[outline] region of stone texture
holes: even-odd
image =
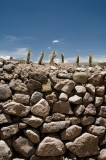
[[[12,72],[12,71],[15,67],[15,65],[11,64],[7,64],[3,66],[3,70],[7,71],[8,72]]]
[[[71,79],[72,81],[73,77],[73,73],[69,73],[65,72],[67,73],[58,73],[57,77],[63,79]]]
[[[86,92],[86,88],[84,86],[78,85],[74,87],[76,88],[75,89],[77,93],[77,94],[81,95],[85,93]]]
[[[42,84],[42,92],[47,92],[52,91],[51,82],[49,78],[46,84]]]
[[[105,133],[105,127],[101,126],[92,125],[87,127],[87,132],[88,132],[97,136],[103,136]]]
[[[3,114],[0,114],[0,124],[11,123],[12,121],[9,115],[5,114],[1,113]]]
[[[0,84],[0,100],[5,100],[9,98],[10,96],[11,98],[12,92],[13,91],[11,91],[9,86],[6,84]]]
[[[100,109],[99,116],[106,118],[106,106],[101,106]]]
[[[74,111],[75,115],[79,116],[80,115],[84,112],[85,108],[84,105],[78,105],[77,108],[76,106]]]
[[[77,105],[82,103],[82,97],[78,96],[79,95],[75,95],[71,97],[70,96],[69,101],[70,103],[77,104]]]
[[[96,115],[96,107],[92,104],[90,103],[85,109],[85,110],[84,114],[89,115]]]
[[[63,101],[67,101],[68,99],[68,95],[64,93],[61,93],[59,97],[59,100]]]
[[[57,132],[61,130],[69,127],[70,123],[70,121],[58,121],[56,122],[44,123],[42,127],[41,128],[41,132],[44,133],[48,133]]]
[[[98,86],[100,87],[96,87],[96,95],[99,96],[103,96],[105,92],[105,86]]]
[[[64,121],[65,119],[65,115],[60,113],[54,113],[50,116],[47,116],[45,120],[45,122],[58,121]]]
[[[103,84],[103,75],[99,74],[95,74],[93,75],[88,79],[89,83],[93,84],[94,86],[98,86]]]
[[[33,129],[27,129],[23,131],[25,132],[24,133],[32,143],[36,144],[40,142],[40,136],[37,130]]]
[[[93,135],[88,133],[85,133],[80,136],[81,137],[76,138],[74,142],[72,142],[66,143],[66,148],[74,154],[78,156],[80,158],[84,157],[91,156],[99,154],[99,150],[100,150],[98,146],[98,139],[97,137]]]
[[[61,132],[61,139],[64,140],[70,140],[70,141],[75,139],[76,138],[81,135],[82,127],[80,127],[76,125],[73,125],[69,127],[65,130]]]
[[[0,160],[11,160],[12,156],[12,151],[11,150],[5,142],[6,141],[0,140]]]
[[[51,157],[52,156],[44,157],[38,156],[34,154],[30,159],[31,160],[63,160],[63,156],[62,156],[53,157],[55,156]]]
[[[95,87],[91,84],[87,83],[89,84],[86,84],[86,89],[90,94],[95,95]]]
[[[15,102],[11,102],[6,104],[3,106],[3,111],[8,114],[15,115],[22,117],[27,115],[29,113],[30,109],[30,107],[28,106],[24,106],[23,104]]]
[[[67,79],[63,81],[59,81],[55,86],[54,89],[58,90],[56,91],[61,91],[61,89],[70,81]]]
[[[65,147],[62,141],[56,137],[48,136],[45,138],[44,138],[38,146],[36,150],[36,155],[45,157],[52,156],[50,157],[55,156],[59,156],[64,154],[65,152]]]
[[[21,103],[27,105],[29,104],[29,99],[30,99],[29,95],[21,94],[14,94],[13,96],[13,100],[16,102]]]
[[[54,114],[56,112],[66,114],[72,115],[73,113],[72,108],[71,110],[71,106],[69,102],[61,101],[56,102],[53,106],[52,111]]]
[[[0,133],[2,139],[6,139],[14,135],[19,131],[18,126],[18,124],[14,124],[9,126],[3,127],[1,128]]]
[[[77,83],[78,83],[82,84],[87,82],[88,76],[85,72],[76,72],[73,76],[73,80]]]
[[[35,91],[32,95],[30,101],[33,106],[35,104],[42,99],[43,95],[43,94],[37,91]]]
[[[46,96],[46,99],[49,104],[53,104],[57,101],[57,97],[55,93],[56,92],[52,92],[52,93]]]
[[[76,125],[80,123],[81,121],[79,117],[69,117],[71,118],[66,118],[66,120],[70,120],[70,122],[72,125]]]
[[[40,82],[41,83],[47,83],[48,79],[46,74],[43,72],[41,72],[37,73],[39,72],[33,73],[35,72],[30,72],[29,75],[29,79],[33,79]]]
[[[106,127],[106,118],[100,117],[98,118],[96,118],[96,120],[95,124],[98,125]]]
[[[22,122],[18,124],[18,128],[21,129],[23,129],[27,127],[27,124],[26,123],[22,123]]]
[[[42,125],[43,121],[43,119],[38,117],[36,117],[32,115],[29,116],[24,118],[22,118],[22,120],[23,122],[35,128],[36,128]]]
[[[34,145],[27,139],[21,136],[17,137],[19,138],[14,139],[13,144],[14,149],[21,155],[23,155],[25,157],[30,157],[35,151]]]
[[[98,160],[106,160],[106,149],[102,149],[100,152],[99,157],[98,155]]]
[[[65,85],[64,85],[62,89],[61,90],[61,91],[67,93],[65,94],[70,94],[72,90],[73,90],[75,86],[75,82],[71,80]]]
[[[102,105],[103,101],[103,97],[95,97],[95,106],[98,107]]]
[[[95,118],[92,116],[84,115],[86,116],[81,117],[81,122],[82,126],[86,126],[94,123],[95,122]]]
[[[48,103],[45,99],[41,99],[40,101],[33,106],[32,105],[31,110],[32,114],[39,116],[44,118],[48,116],[50,111],[50,107]]]
[[[40,82],[32,79],[29,79],[27,85],[28,90],[32,93],[36,90],[39,90],[41,87],[42,86]]]
[[[94,96],[87,92],[86,92],[83,98],[83,102],[84,104],[88,104],[92,102],[93,102],[94,98]]]

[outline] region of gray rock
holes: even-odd
[[[105,86],[98,86],[100,87],[96,87],[96,95],[99,96],[103,96],[105,92]]]
[[[87,127],[87,132],[88,132],[97,136],[103,136],[105,133],[105,127],[101,126],[98,126],[92,125]]]
[[[91,135],[93,134],[85,133],[80,136],[81,137],[76,138],[74,142],[70,142],[66,143],[66,148],[74,154],[76,155],[80,158],[85,157],[83,158],[90,156],[96,155],[99,154],[100,149],[99,148],[98,144],[98,140],[97,136]]]
[[[71,118],[67,118],[64,120],[69,120],[72,125],[76,125],[80,123],[81,122],[79,117],[69,117]]]
[[[73,113],[72,108],[71,110],[71,106],[69,102],[61,101],[59,101],[55,103],[52,109],[52,112],[55,113],[57,112],[60,113],[72,115]]]
[[[31,160],[63,160],[63,156],[62,156],[53,157],[55,156],[51,157],[52,156],[44,157],[38,156],[34,154],[30,159]]]
[[[50,107],[48,103],[45,99],[42,98],[40,101],[33,106],[31,108],[32,115],[33,114],[37,116],[43,117],[44,118],[48,116],[50,111]]]
[[[100,152],[99,157],[98,155],[98,160],[106,160],[106,147],[104,150],[103,148]]]
[[[81,95],[85,93],[86,92],[86,88],[84,86],[78,85],[74,87],[76,88],[75,89],[78,95]]]
[[[73,74],[71,73],[58,73],[58,78],[65,79],[71,79],[72,81],[73,78]]]
[[[106,106],[101,106],[100,109],[99,116],[106,118]]]
[[[60,113],[55,113],[50,116],[47,116],[45,120],[45,122],[58,121],[64,121],[65,119],[65,115]]]
[[[0,84],[0,100],[5,100],[9,98],[10,96],[11,98],[12,92],[13,91],[11,91],[9,86],[6,84]]]
[[[3,62],[0,62],[0,67],[4,66],[3,65]]]
[[[90,94],[95,95],[95,87],[91,84],[86,84],[86,89]]]
[[[32,79],[29,79],[27,85],[28,90],[32,93],[36,90],[40,89],[42,85],[41,84],[40,82]]]
[[[52,91],[51,82],[51,80],[49,78],[47,82],[48,83],[42,84],[42,92],[48,92]]]
[[[88,104],[92,102],[93,102],[94,98],[94,96],[90,94],[87,92],[86,92],[83,98],[83,102],[84,104]]]
[[[48,136],[45,138],[44,138],[38,146],[36,150],[36,155],[40,156],[43,157],[41,156],[46,157],[51,156],[51,157],[55,156],[59,156],[64,154],[65,152],[65,147],[62,141],[56,137]]]
[[[59,100],[63,101],[67,101],[68,99],[68,95],[65,93],[61,93],[59,97]]]
[[[42,125],[43,121],[43,119],[38,117],[36,117],[32,115],[29,116],[24,118],[22,118],[22,122],[23,122],[35,128],[36,128]]]
[[[3,113],[1,114],[0,115],[0,124],[11,123],[12,121],[9,115]]]
[[[29,79],[33,79],[40,82],[41,83],[47,83],[48,79],[46,74],[44,72],[36,73],[38,72],[34,73],[36,72],[30,72],[29,75]]]
[[[43,95],[42,93],[35,91],[32,95],[30,101],[33,106],[35,104],[42,99]]]
[[[98,107],[102,105],[103,101],[103,97],[95,97],[95,106]]]
[[[67,80],[60,81],[55,85],[54,89],[58,90],[56,91],[61,91],[61,89],[71,80],[65,79]]]
[[[27,115],[30,111],[30,107],[28,106],[24,106],[23,104],[15,102],[11,102],[6,104],[3,106],[3,111],[8,114],[15,115],[22,117]]]
[[[64,140],[70,140],[70,141],[75,139],[76,138],[81,135],[82,127],[80,127],[76,125],[73,125],[67,128],[67,129],[62,131],[61,134],[61,139]]]
[[[94,123],[95,122],[95,118],[94,117],[85,115],[86,116],[81,117],[81,122],[82,126],[86,126]]]
[[[106,127],[106,118],[100,117],[98,118],[96,118],[96,120],[95,124],[98,125]]]
[[[14,149],[19,153],[21,154],[19,155],[23,155],[25,157],[30,157],[35,151],[34,145],[27,139],[21,136],[17,137],[19,138],[14,139],[13,144]]]
[[[96,115],[96,108],[91,102],[85,109],[85,110],[84,114],[89,115]]]
[[[76,106],[74,111],[75,115],[79,116],[80,115],[84,112],[85,108],[84,105],[78,105],[77,108]]]
[[[7,64],[3,66],[3,69],[8,72],[12,72],[12,71],[15,67],[15,65],[11,64]]]
[[[73,76],[73,80],[77,83],[78,83],[82,84],[87,82],[88,76],[85,72],[76,72]]]
[[[29,95],[21,94],[14,94],[13,96],[13,100],[16,102],[28,105],[29,103],[29,99],[30,99]]]
[[[75,95],[71,97],[70,97],[68,101],[71,103],[76,104],[78,105],[82,103],[82,97],[78,96],[79,95]]]
[[[23,129],[27,127],[27,124],[25,123],[19,123],[18,125],[19,129]]]
[[[57,101],[57,97],[55,93],[56,92],[52,92],[52,93],[46,96],[46,99],[49,104],[53,104]]]
[[[0,160],[11,160],[12,156],[12,151],[11,150],[5,142],[6,141],[0,140]]]
[[[48,133],[57,132],[68,127],[70,125],[70,121],[58,121],[56,122],[44,123],[42,127],[41,128],[41,132],[44,133]]]
[[[99,74],[95,74],[93,75],[88,79],[89,83],[93,84],[94,86],[98,86],[103,84],[103,75]]]

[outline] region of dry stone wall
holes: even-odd
[[[0,63],[0,132],[0,160],[106,160],[106,71],[100,68],[75,68],[70,66],[63,68],[56,66],[43,67],[32,64],[26,65],[18,64],[18,62],[12,61],[5,61],[1,60]]]

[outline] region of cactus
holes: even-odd
[[[93,58],[91,53],[89,56],[89,66],[92,67],[92,64]]]
[[[79,67],[79,58],[80,60],[79,54],[76,59],[77,67]]]
[[[32,51],[33,50],[28,50],[26,63],[29,64],[30,62],[30,55]]]
[[[44,52],[42,52],[39,58],[38,63],[40,66],[42,63],[42,61],[44,57]]]
[[[64,63],[64,56],[61,52],[61,59],[62,61],[60,62]]]
[[[50,56],[50,64],[53,64],[54,63],[54,59],[57,55],[56,56],[55,50]]]

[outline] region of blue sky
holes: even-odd
[[[91,53],[94,55],[94,61],[99,60],[106,61],[106,0],[0,0],[0,55],[10,55],[17,58],[25,58],[27,50],[30,49],[32,50],[32,58],[34,61],[37,60],[41,52],[41,51],[45,51],[45,59],[48,59],[50,53],[55,49],[57,53],[59,58],[61,53],[64,53],[65,57],[67,61],[74,61],[76,55],[81,55],[82,61],[87,59],[88,54]]]

